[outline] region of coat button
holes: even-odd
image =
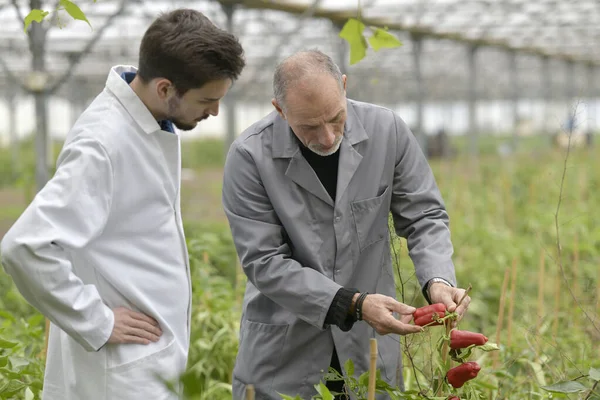
[[[339,222],[341,218],[340,216],[336,216],[334,219],[335,222]]]

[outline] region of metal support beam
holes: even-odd
[[[479,46],[471,45],[468,48],[468,64],[469,78],[468,82],[469,88],[468,87],[469,97],[468,103],[469,117],[469,151],[471,156],[476,157],[478,154],[478,126],[477,111],[476,107],[477,103],[477,66],[476,59],[478,47]]]
[[[542,56],[542,88],[544,100],[544,121],[543,128],[545,133],[549,134],[553,129],[551,121],[552,119],[552,105],[553,101],[552,94],[552,78],[550,70],[550,58],[547,56]]]
[[[574,105],[574,101],[576,97],[576,89],[574,69],[575,63],[571,61],[565,61],[565,80],[564,93],[569,110],[570,115],[571,114],[573,105]]]
[[[411,35],[413,62],[414,74],[416,86],[416,122],[413,129],[417,139],[424,153],[427,155],[428,151],[427,146],[427,138],[423,129],[424,100],[425,94],[421,63],[422,48],[423,42],[422,37],[418,35],[413,34]]]
[[[509,61],[509,66],[511,86],[512,123],[513,127],[512,128],[512,147],[513,151],[517,151],[518,141],[518,129],[520,117],[519,116],[519,88],[520,90],[519,81],[517,61],[517,55],[515,51],[511,51],[508,53]]]
[[[9,138],[9,148],[11,152],[11,171],[13,179],[17,179],[20,174],[20,157],[19,153],[20,145],[17,128],[18,130],[16,114],[17,110],[16,105],[18,86],[14,81],[8,81],[7,89],[5,98],[8,106]]]
[[[588,131],[590,134],[597,130],[598,130],[597,116],[598,108],[598,101],[599,97],[595,79],[596,68],[593,64],[589,64],[587,68],[587,80],[588,94],[587,92],[588,104],[587,116],[588,122]]]
[[[224,100],[226,112],[226,136],[224,146],[225,144],[225,155],[228,152],[231,145],[234,141],[237,135],[236,119],[237,101],[237,92],[235,84],[230,90]],[[227,31],[233,34],[234,32],[234,17],[236,5],[234,4],[227,3],[225,4],[221,4],[226,17],[226,27]]]
[[[339,37],[339,35],[344,25],[339,23],[331,21],[333,27],[335,40],[337,43],[336,47],[337,51],[336,58],[337,56],[337,64],[343,74],[348,74],[349,62],[349,45],[347,41]]]

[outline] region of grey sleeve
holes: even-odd
[[[453,248],[449,226],[449,217],[432,171],[416,139],[405,123],[394,113],[396,132],[396,162],[394,172],[393,189],[391,207],[395,230],[399,237],[406,238],[410,256],[414,264],[418,281],[423,290],[428,281],[435,277],[443,278],[456,287],[456,281],[454,265],[452,260]]]

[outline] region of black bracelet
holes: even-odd
[[[360,321],[362,320],[362,304],[364,300],[369,293],[367,292],[363,292],[359,297],[356,302],[355,309],[355,315],[357,320]]]

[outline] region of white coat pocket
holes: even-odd
[[[385,238],[388,232],[389,198],[390,187],[386,186],[382,193],[376,197],[355,201],[350,204],[354,221],[355,228],[358,239],[360,251],[362,251],[369,246]]]
[[[107,368],[107,379],[108,399],[115,400],[119,399],[136,400],[144,400],[148,399],[159,400],[176,400],[178,397],[168,389],[164,380],[172,381],[177,379],[177,371],[181,372],[182,364],[175,340],[171,340],[165,347],[153,353],[123,364]]]

